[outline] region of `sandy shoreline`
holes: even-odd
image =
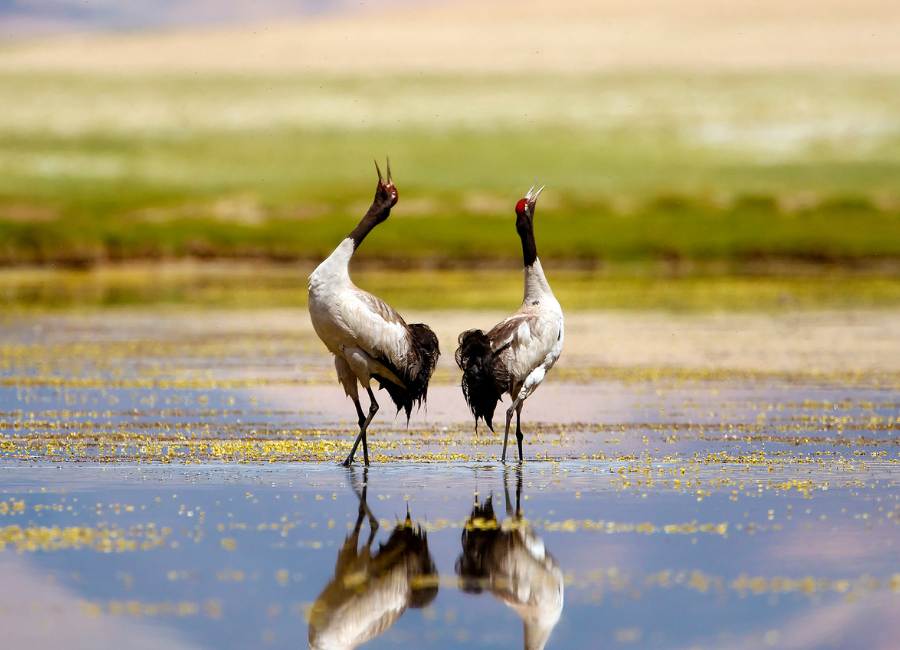
[[[746,373],[900,373],[900,309],[870,310],[817,310],[776,313],[677,313],[630,311],[583,311],[566,313],[566,347],[557,368],[564,373],[600,369],[676,369]],[[3,322],[0,339],[7,363],[40,361],[52,365],[63,351],[68,363],[97,360],[94,355],[150,355],[171,368],[183,367],[198,355],[198,344],[210,370],[215,371],[217,359],[233,375],[234,360],[251,359],[244,371],[249,375],[290,377],[322,371],[330,378],[332,362],[312,330],[306,309],[208,310],[186,308],[129,309],[8,315]],[[438,373],[456,371],[452,356],[458,333],[471,327],[488,328],[507,315],[506,311],[406,311],[407,322],[428,322],[437,333],[443,352]]]

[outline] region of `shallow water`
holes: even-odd
[[[349,449],[352,411],[327,373],[328,362],[305,332],[280,337],[240,316],[157,324],[122,311],[97,316],[21,317],[0,328],[0,619],[9,647],[144,648],[350,647],[390,648],[427,641],[432,648],[506,648],[515,647],[580,648],[893,648],[900,633],[895,614],[900,603],[900,509],[896,374],[855,368],[851,353],[841,374],[775,374],[728,367],[631,369],[611,374],[590,360],[591,348],[576,339],[562,366],[528,403],[524,465],[498,463],[500,435],[474,434],[446,360],[425,414],[416,414],[408,427],[383,409],[370,435],[374,466],[347,470],[335,463]]]

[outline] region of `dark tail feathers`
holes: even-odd
[[[474,329],[461,333],[458,340],[459,344],[455,354],[456,363],[463,372],[461,387],[466,400],[475,418],[477,430],[478,419],[482,418],[493,431],[492,420],[497,403],[500,399],[503,391],[493,363],[494,357],[488,336],[482,330]]]
[[[391,382],[378,378],[381,386],[389,393],[398,410],[404,409],[408,422],[414,403],[417,407],[427,401],[428,385],[440,354],[438,339],[434,333],[427,325],[418,323],[408,325],[412,340],[412,344],[409,355],[409,359],[403,372],[395,372],[405,383],[406,387],[402,388]]]

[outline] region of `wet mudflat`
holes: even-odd
[[[500,435],[473,431],[452,367],[452,345],[459,323],[491,322],[493,315],[446,314],[435,319],[444,353],[426,411],[407,424],[383,409],[371,434],[372,468],[336,466],[351,444],[352,414],[301,312],[192,314],[113,311],[8,317],[0,325],[0,620],[12,647],[141,648],[353,647],[390,648],[429,643],[430,647],[665,648],[891,648],[898,634],[895,612],[900,604],[899,331],[893,312],[796,314],[791,316],[574,315],[561,365],[527,404],[525,466],[499,465]]]

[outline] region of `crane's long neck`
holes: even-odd
[[[383,221],[387,219],[390,213],[390,207],[385,208],[377,206],[373,204],[357,225],[347,237],[353,241],[353,247],[354,251],[358,247],[373,228]]]
[[[540,260],[536,258],[531,265],[524,266],[524,300],[527,304],[544,297],[554,295],[542,268]]]
[[[517,231],[520,237],[522,246],[524,271],[524,302],[530,303],[546,295],[552,295],[552,291],[544,274],[540,261],[537,256],[537,251],[533,225],[533,217],[522,215],[517,220]]]
[[[537,258],[537,251],[533,225],[533,217],[528,217],[523,215],[517,218],[517,231],[520,237],[521,241],[523,256],[523,263],[526,269],[533,264]]]
[[[391,208],[382,208],[373,204],[357,225],[349,234],[317,268],[310,277],[309,288],[319,288],[350,283],[349,270],[349,263],[356,249],[372,229],[387,218]]]

